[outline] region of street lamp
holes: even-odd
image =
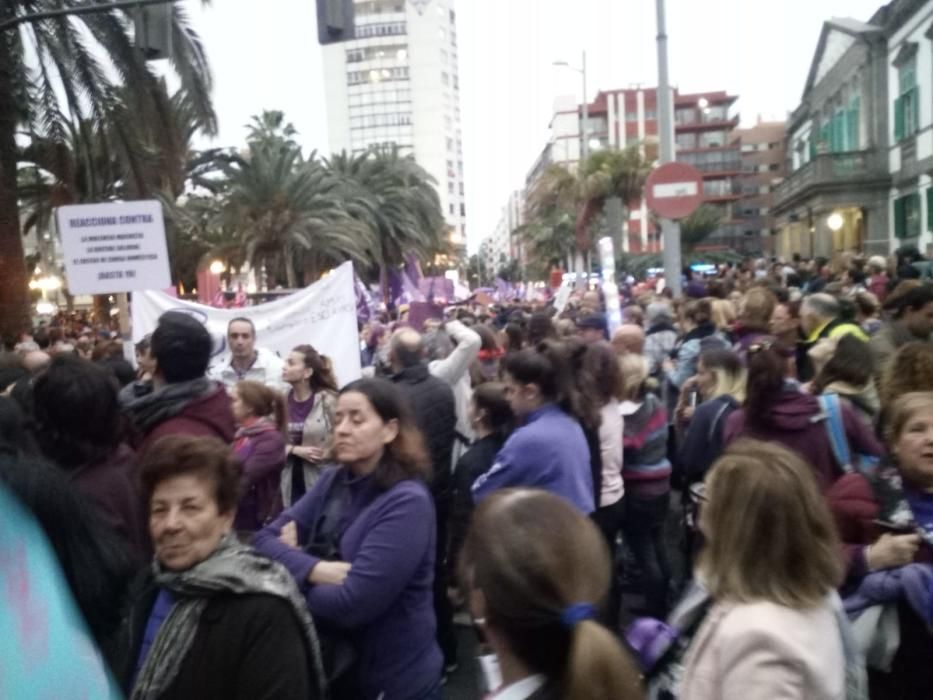
[[[840,231],[843,227],[845,222],[843,216],[838,212],[832,212],[827,219],[827,225],[831,231],[836,232]]]
[[[583,110],[582,123],[580,129],[581,155],[581,166],[588,156],[589,145],[587,141],[588,121],[587,75],[586,51],[582,51],[582,67],[578,68],[565,61],[557,61],[553,62],[553,66],[558,67],[564,67],[579,73],[582,77],[583,101]]]
[[[225,271],[225,267],[224,263],[220,260],[215,260],[210,264],[209,269],[212,274],[219,275]]]

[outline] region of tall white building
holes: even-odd
[[[454,0],[352,0],[352,22],[348,22],[350,0],[318,0],[319,32],[323,45],[326,99],[331,151],[362,152],[374,145],[397,144],[404,153],[410,153],[435,178],[453,243],[463,245],[466,215],[463,164],[456,19]]]

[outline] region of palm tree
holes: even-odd
[[[578,246],[586,250],[592,243],[586,239],[586,232],[594,217],[603,211],[607,216],[609,227],[617,246],[626,251],[628,244],[628,214],[632,205],[641,199],[651,166],[642,156],[638,146],[633,145],[622,150],[608,149],[595,152],[583,163],[580,174],[582,195],[584,204],[577,221]]]
[[[69,141],[71,124],[81,133],[80,148],[75,154],[85,170],[88,192],[99,192],[97,180],[101,175],[93,165],[94,132],[108,121],[108,110],[121,87],[133,97],[133,119],[139,123],[156,124],[167,116],[160,95],[159,82],[147,66],[144,55],[133,46],[131,21],[126,13],[117,9],[74,17],[60,17],[27,23],[0,33],[0,251],[0,335],[8,339],[29,325],[27,271],[23,261],[17,175],[18,153],[16,135],[18,131],[58,143]],[[190,25],[184,9],[174,4],[171,13],[172,44],[171,65],[209,132],[216,131],[216,121],[210,102],[211,76],[201,41]],[[78,3],[59,0],[4,0],[0,5],[0,23]],[[103,147],[112,152],[114,145],[109,138]]]
[[[366,228],[353,218],[343,197],[343,185],[313,156],[305,161],[298,147],[278,138],[261,138],[249,144],[249,154],[245,157],[236,156],[221,166],[224,175],[223,220],[237,231],[247,259],[256,269],[265,264],[267,270],[284,271],[287,285],[292,289],[298,286],[297,269],[303,269],[306,257],[333,262],[348,259],[364,262],[369,244]]]
[[[345,198],[353,207],[352,215],[367,227],[370,233],[370,259],[379,267],[384,297],[387,292],[387,271],[404,263],[407,256],[413,255],[425,262],[448,249],[445,221],[433,178],[411,156],[402,156],[395,145],[352,155],[344,152],[333,156],[324,163],[328,171],[343,184]]]
[[[703,204],[689,216],[680,221],[681,240],[683,248],[686,252],[691,253],[722,224],[724,217],[723,210],[713,205]]]

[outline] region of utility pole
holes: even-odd
[[[674,115],[672,94],[669,76],[665,11],[665,0],[656,0],[657,16],[658,86],[658,111],[660,138],[660,161],[661,165],[675,161],[674,144]],[[677,221],[661,219],[662,235],[662,255],[666,287],[672,290],[675,296],[679,296],[682,291],[681,272],[682,268],[680,226]]]

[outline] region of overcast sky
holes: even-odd
[[[551,64],[560,59],[579,65],[581,51],[588,52],[589,94],[591,100],[599,90],[626,87],[639,83],[652,87],[657,82],[655,2],[651,0],[460,0],[457,5],[469,245],[472,252],[492,232],[511,191],[518,188],[546,141],[555,96],[581,93],[580,75]],[[746,125],[758,119],[781,119],[798,104],[823,21],[842,15],[866,21],[882,3],[870,0],[667,0],[670,71],[672,82],[686,92],[723,89],[739,96],[738,108]],[[317,42],[315,0],[213,0],[213,6],[201,10],[200,1],[189,0],[193,21],[203,37],[216,80],[215,103],[221,124],[218,145],[241,144],[249,117],[265,109],[281,109],[297,127],[306,148],[327,152],[327,130],[320,47]]]

